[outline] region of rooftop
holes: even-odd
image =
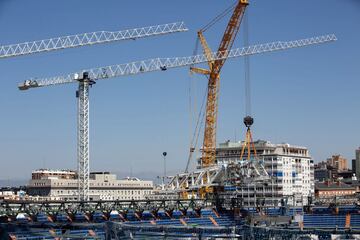
[[[345,190],[355,190],[355,186],[349,185],[342,182],[331,182],[327,181],[325,182],[321,182],[315,183],[315,189],[318,190],[340,190],[338,189]]]

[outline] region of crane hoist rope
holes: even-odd
[[[245,117],[243,122],[247,129],[245,136],[245,140],[243,144],[240,156],[240,162],[243,158],[246,150],[247,150],[246,155],[247,153],[247,160],[250,160],[252,156],[257,160],[257,154],[255,146],[253,140],[252,136],[251,127],[255,120],[251,116],[251,89],[250,66],[250,56],[244,56],[244,79],[245,101]],[[249,45],[249,15],[247,11],[244,16],[244,44],[245,46]],[[253,154],[250,152],[253,151]]]
[[[218,15],[213,19],[206,25],[200,30],[200,31],[204,32],[211,28],[214,25],[227,15],[233,11],[237,4],[237,2],[236,2],[233,4]]]
[[[244,80],[245,86],[244,84],[245,94],[245,115],[247,116],[251,116],[251,89],[250,60],[250,56],[245,56],[244,59]],[[244,21],[243,26],[244,24],[244,46],[249,46],[249,15],[247,11],[244,16]]]
[[[204,124],[205,112],[205,106],[206,96],[206,92],[205,92],[201,102],[201,106],[200,106],[196,120],[196,124],[191,138],[189,155],[187,161],[185,172],[188,172],[191,161],[193,158],[193,153],[195,152],[197,148],[200,135],[201,132]]]

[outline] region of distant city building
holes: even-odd
[[[343,157],[340,155],[334,155],[330,158],[326,160],[328,161],[324,162],[324,161],[314,164],[314,172],[315,180],[321,182],[327,180],[334,181],[338,181],[351,180],[353,176],[353,170],[349,170],[347,167],[347,160]],[[354,166],[354,159],[352,162],[352,166]]]
[[[355,173],[358,179],[360,179],[360,146],[359,148],[355,150],[355,157],[356,155],[355,162]]]
[[[90,174],[90,200],[133,200],[143,199],[153,191],[153,181],[144,181],[134,177],[118,180],[115,174],[111,174],[108,172],[94,172]],[[37,170],[32,173],[32,178],[29,182],[28,187],[28,194],[34,196],[40,196],[54,198],[59,198],[65,200],[77,200],[78,196],[78,179],[73,177],[77,174],[72,171]]]
[[[314,166],[315,169],[321,169],[328,168],[328,166],[327,162],[323,161],[321,162],[315,163]]]
[[[357,191],[357,187],[353,185],[349,185],[342,182],[338,182],[324,181],[326,182],[316,183],[315,186],[315,196],[318,198],[329,197],[342,196],[354,195]]]
[[[0,190],[0,200],[23,200],[25,197],[25,187],[1,187]]]
[[[315,165],[314,170],[314,177],[315,181],[321,181],[319,182],[331,179],[331,170],[329,170],[326,166],[324,167],[321,166],[319,167]]]
[[[327,180],[334,181],[336,181],[340,178],[339,173],[342,173],[342,171],[338,171],[337,168],[334,167],[330,165],[328,161],[321,161],[323,162],[316,163],[314,166],[314,175],[315,181],[321,182]]]
[[[314,166],[313,161],[309,153],[307,148],[303,147],[295,146],[288,144],[274,144],[268,141],[260,140],[254,142],[256,153],[260,160],[264,160],[264,166],[269,175],[272,176],[272,182],[265,186],[256,186],[256,184],[249,185],[238,190],[238,194],[243,198],[245,204],[253,205],[257,198],[264,198],[267,200],[278,198],[287,197],[289,204],[301,205],[307,203],[307,196],[314,196]],[[216,151],[216,158],[217,164],[235,163],[239,161],[242,148],[244,142],[232,142],[228,141],[220,144]],[[248,155],[245,150],[244,159]],[[254,156],[253,148],[250,153]],[[201,165],[201,159],[197,163]]]
[[[352,168],[351,168],[353,173],[356,174],[356,159],[352,159]]]
[[[336,169],[338,171],[343,171],[348,170],[348,168],[347,159],[340,155],[333,155],[332,157],[327,159],[327,164],[332,167]]]
[[[337,179],[341,181],[352,180],[354,174],[353,173],[351,170],[346,170],[348,171],[344,171],[338,172],[337,177]]]
[[[76,179],[77,177],[77,175],[75,171],[69,170],[53,170],[43,169],[39,169],[32,172],[32,178],[33,180],[38,179],[47,179],[53,177],[57,178],[58,179]]]

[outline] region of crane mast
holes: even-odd
[[[202,167],[209,167],[215,163],[216,151],[216,129],[217,125],[218,103],[220,76],[220,71],[228,57],[222,59],[218,59],[213,62],[209,58],[209,76],[207,94],[207,99],[205,121],[205,127],[203,144],[202,155]],[[231,49],[237,34],[240,28],[241,21],[249,2],[246,0],[238,0],[238,2],[229,21],[218,49],[218,52],[226,52]],[[199,31],[198,35],[206,56],[210,48],[209,48],[201,31]],[[201,69],[195,69],[196,72],[201,72]]]
[[[76,96],[78,100],[77,139],[78,138],[77,150],[78,168],[78,187],[79,199],[84,200],[89,200],[89,178],[90,172],[89,149],[89,89],[95,82],[89,78],[88,73],[84,72],[82,76],[78,79],[79,83],[77,93],[76,91]]]

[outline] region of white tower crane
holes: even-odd
[[[157,58],[123,64],[102,67],[78,71],[67,75],[47,78],[39,78],[27,80],[17,86],[21,90],[26,90],[33,88],[74,83],[78,83],[79,87],[77,93],[79,101],[78,114],[78,154],[81,182],[83,191],[80,199],[87,200],[88,196],[89,150],[89,87],[98,80],[113,78],[122,76],[138,74],[155,71],[163,71],[172,68],[188,66],[203,63],[207,63],[210,59],[204,54],[184,57]],[[238,48],[223,52],[215,52],[211,53],[212,60],[225,59],[276,51],[330,42],[338,40],[334,34],[321,36],[292,41],[280,41],[250,46],[242,48]]]
[[[177,22],[166,24],[118,31],[99,31],[59,37],[36,41],[0,46],[0,58],[7,58],[44,52],[90,45],[126,40],[132,40],[154,36],[167,34],[187,31],[188,30],[183,22]],[[93,82],[86,78],[82,80],[79,79],[79,90],[76,92],[79,99],[79,110],[78,149],[79,200],[88,200],[89,182],[89,162],[88,119],[88,91],[89,87]]]

